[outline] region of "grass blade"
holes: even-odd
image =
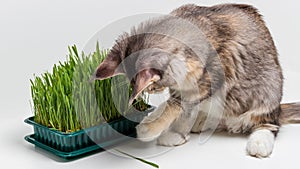
[[[155,164],[156,163],[150,162],[145,160],[134,156],[124,152],[118,149],[113,149],[120,153],[129,157],[137,160],[144,163],[152,166],[156,168],[159,168],[159,165]]]

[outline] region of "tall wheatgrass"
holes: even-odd
[[[31,91],[34,114],[34,121],[50,128],[64,132],[73,132],[99,124],[103,122],[108,122],[119,118],[132,110],[132,108],[127,108],[128,98],[132,89],[126,81],[125,77],[119,76],[114,79],[108,79],[100,81],[89,82],[90,78],[96,68],[103,60],[106,57],[108,50],[100,50],[99,46],[97,43],[96,51],[88,55],[83,54],[79,55],[76,46],[69,47],[69,53],[65,62],[60,62],[53,66],[52,72],[46,72],[39,76],[36,76],[30,80],[31,84]],[[143,99],[134,102],[134,107],[138,110],[142,111],[146,110],[148,106]]]

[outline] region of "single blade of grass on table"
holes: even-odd
[[[135,159],[139,161],[152,166],[156,168],[160,168],[158,167],[160,166],[152,162],[150,162],[141,158],[133,156],[133,155],[126,153],[118,149],[113,149],[116,151],[131,158]]]

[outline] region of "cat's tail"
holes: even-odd
[[[280,124],[285,124],[296,123],[300,123],[300,102],[296,102],[298,103],[291,103],[281,104],[281,113],[280,118],[279,120]]]

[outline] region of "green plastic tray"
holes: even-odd
[[[36,146],[46,150],[55,155],[66,159],[70,159],[79,157],[92,152],[100,152],[106,149],[129,140],[133,137],[136,137],[136,133],[135,126],[149,113],[154,110],[154,107],[150,107],[147,111],[143,112],[139,112],[133,113],[127,116],[111,122],[102,124],[82,130],[75,132],[70,133],[66,133],[50,129],[47,127],[39,124],[34,121],[34,117],[32,117],[25,119],[25,123],[32,125],[34,129],[34,134],[29,135],[25,136],[25,140],[35,145]]]

